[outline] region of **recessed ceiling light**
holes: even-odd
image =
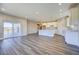
[[[25,18],[28,18],[26,15]]]
[[[39,13],[40,12],[36,12],[34,13],[38,15]]]
[[[62,16],[62,13],[60,13],[60,16]]]
[[[1,8],[1,11],[5,11],[6,9],[5,8]]]
[[[64,10],[60,9],[59,11],[62,12]]]
[[[62,5],[62,3],[57,4],[60,5]]]

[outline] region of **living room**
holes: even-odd
[[[38,54],[43,55],[58,55],[62,54],[66,55],[71,54],[69,55],[74,54],[79,54],[79,49],[78,51],[79,45],[79,4],[77,3],[36,3],[38,4],[32,3],[27,4],[29,3],[0,3],[0,48],[1,46],[0,51],[1,51],[0,54],[3,55],[40,55]]]

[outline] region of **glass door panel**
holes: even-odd
[[[4,38],[12,37],[13,35],[12,24],[12,23],[5,22],[4,25]]]
[[[21,27],[19,23],[14,23],[4,22],[4,38],[14,37],[22,35],[21,34]]]
[[[15,24],[14,24],[13,28],[14,28],[13,32],[14,30],[14,36],[20,36],[21,34],[21,27],[19,23]]]

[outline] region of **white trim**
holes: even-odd
[[[22,35],[13,37],[4,38],[0,38],[0,40],[2,40],[12,38],[24,36],[28,36],[26,35]]]
[[[3,40],[5,38],[0,38],[0,40]]]

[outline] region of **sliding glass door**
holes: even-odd
[[[12,23],[5,22],[4,25],[4,38],[12,37],[13,35],[13,31],[12,28],[13,30]]]
[[[15,37],[16,36],[20,36],[21,34],[21,27],[19,23],[15,24],[14,24],[13,28],[15,29],[13,30],[14,32],[13,31]]]
[[[4,38],[14,37],[22,35],[21,34],[21,27],[19,23],[16,23],[4,22]]]

